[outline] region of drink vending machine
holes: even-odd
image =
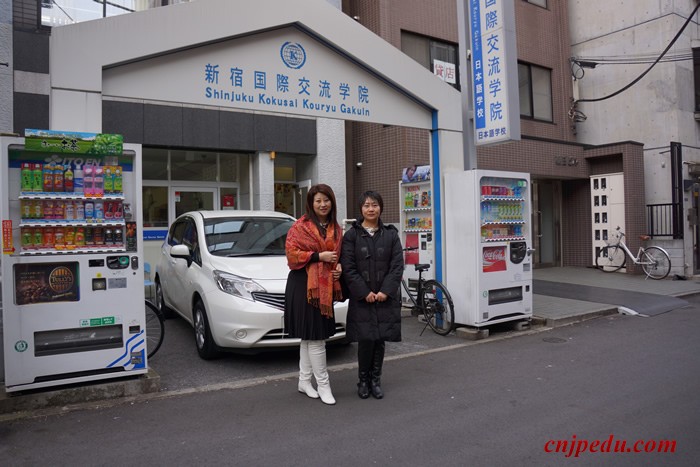
[[[26,137],[0,137],[0,186],[2,190],[0,216],[2,223],[2,277],[4,362],[6,391],[10,392],[141,374],[147,372],[145,337],[144,287],[141,210],[141,145],[124,145],[120,135],[27,130]]]
[[[455,305],[455,322],[463,325],[480,327],[512,320],[532,318],[532,246],[530,212],[530,179],[527,173],[475,170],[445,174],[446,242],[446,284]]]
[[[435,273],[432,267],[434,263],[433,236],[433,216],[432,187],[430,165],[415,166],[404,169],[402,179],[399,183],[399,197],[401,204],[399,225],[403,247],[413,249],[404,253],[405,270],[403,276],[412,290],[417,286],[418,274],[415,270],[414,264],[430,264],[431,268],[423,273],[423,278],[430,279],[435,278]]]

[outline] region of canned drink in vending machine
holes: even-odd
[[[103,246],[105,243],[104,232],[104,228],[102,227],[95,227],[93,230],[93,234],[94,244],[98,246]]]
[[[85,245],[90,246],[94,245],[94,232],[92,227],[87,227],[85,230]]]
[[[113,230],[110,228],[106,228],[104,232],[104,241],[106,245],[110,245],[110,246],[114,244],[114,237]]]
[[[124,242],[123,236],[123,232],[122,228],[118,227],[114,229],[114,244],[118,246],[122,246]]]

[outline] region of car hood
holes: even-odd
[[[211,256],[211,262],[212,268],[218,270],[254,280],[286,280],[289,273],[286,256],[280,255],[278,256],[256,256],[234,257],[227,258],[223,257]]]

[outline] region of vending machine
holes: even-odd
[[[445,283],[452,297],[455,307],[455,322],[466,326],[482,327],[507,321],[532,318],[532,247],[530,212],[530,179],[527,173],[475,170],[445,174],[445,206],[446,274]]]
[[[404,253],[404,262],[406,266],[404,272],[404,278],[411,289],[417,287],[418,275],[413,265],[418,264],[427,264],[434,265],[432,183],[430,165],[404,168],[401,182],[399,184],[399,198],[401,203],[400,216],[400,231],[403,248],[411,249]],[[436,277],[432,267],[423,273],[423,279],[430,279]]]
[[[120,135],[28,130],[24,137],[0,137],[0,170],[2,237],[2,277],[4,362],[6,391],[10,392],[141,374],[147,372],[145,344],[144,279],[142,266],[141,183],[141,145],[124,145]]]

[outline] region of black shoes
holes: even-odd
[[[371,392],[373,397],[377,399],[382,399],[384,395],[382,390],[380,386],[380,382],[377,380],[371,382]]]
[[[362,399],[366,399],[368,398],[370,393],[370,389],[369,385],[367,381],[361,381],[357,384],[358,388],[358,396]]]

